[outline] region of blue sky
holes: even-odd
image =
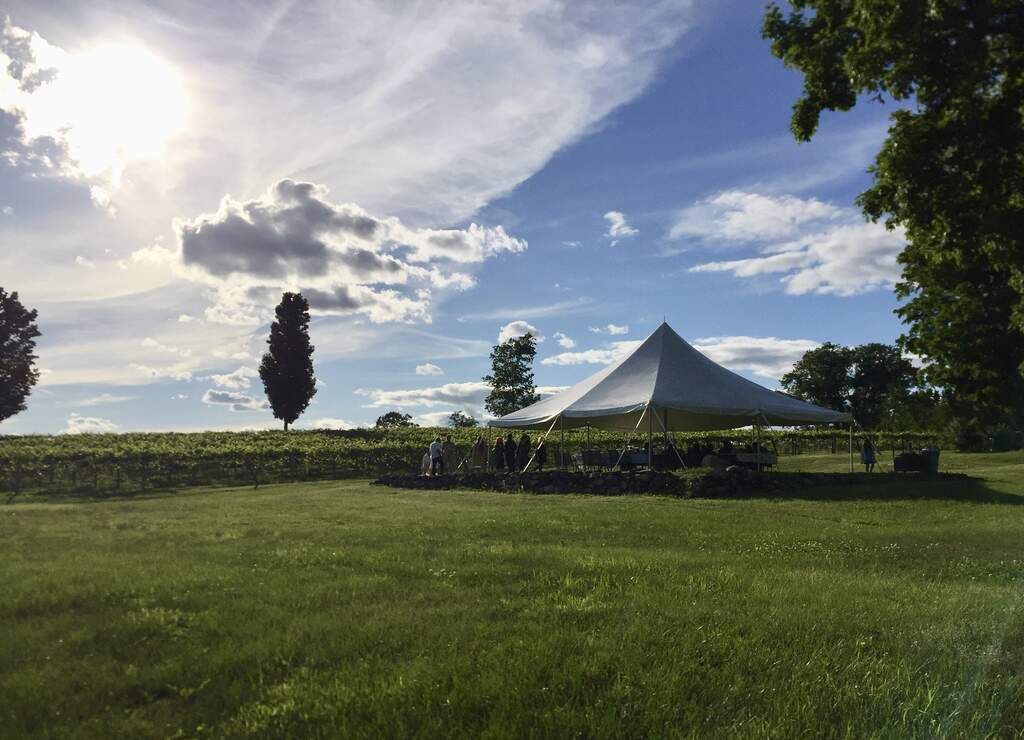
[[[866,171],[884,136],[890,107],[865,103],[849,113],[825,116],[815,142],[797,145],[788,132],[789,114],[802,80],[775,60],[760,37],[761,6],[746,1],[645,3],[634,6],[548,2],[441,7],[279,2],[262,6],[198,3],[106,4],[98,7],[60,1],[10,6],[3,34],[0,129],[5,153],[0,161],[0,284],[40,311],[42,379],[24,412],[0,425],[0,433],[276,428],[255,373],[274,303],[283,289],[302,289],[311,299],[319,392],[298,426],[364,426],[395,407],[431,423],[458,409],[481,417],[489,348],[500,338],[530,329],[540,334],[535,379],[547,390],[572,384],[628,351],[666,319],[680,334],[725,366],[772,388],[800,354],[822,342],[893,341],[900,331],[893,290],[902,235],[863,221],[852,202],[870,180]]]

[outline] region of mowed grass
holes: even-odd
[[[25,500],[0,508],[0,737],[674,737],[1013,737],[1024,730],[1024,454],[956,456],[943,453],[943,467],[977,475],[972,481],[870,483],[802,492],[790,499],[725,501],[400,491],[344,482],[177,492],[138,498],[67,502]],[[841,455],[787,458],[784,468],[842,469],[849,459]]]

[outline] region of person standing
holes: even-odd
[[[498,436],[492,449],[493,467],[497,470],[503,470],[505,466],[505,447],[503,438]]]
[[[516,455],[517,449],[514,437],[511,433],[505,441],[505,463],[511,473],[516,470]]]
[[[531,443],[530,437],[524,432],[520,439],[517,449],[517,466],[520,471],[525,471],[527,465],[530,461]]]
[[[472,465],[474,469],[481,470],[486,468],[488,450],[487,445],[481,434],[474,443],[472,455]]]
[[[536,459],[539,471],[543,471],[543,468],[547,460],[547,450],[545,440],[542,438],[538,445],[536,452]]]
[[[431,460],[431,475],[438,475],[439,471],[443,471],[443,458],[442,445],[440,437],[436,437],[429,447],[429,452]]]
[[[450,434],[446,435],[442,444],[442,452],[441,469],[443,475],[447,469],[454,473],[458,464],[457,457],[458,453]]]
[[[865,472],[872,473],[876,462],[875,449],[869,438],[864,437],[863,443],[860,452],[861,463],[865,465]]]

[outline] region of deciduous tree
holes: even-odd
[[[299,293],[285,292],[275,311],[276,320],[272,322],[268,342],[268,350],[262,358],[259,371],[274,417],[283,420],[285,431],[305,411],[316,392],[316,382],[312,359],[314,348],[310,342],[309,329],[310,319],[308,301]]]
[[[461,411],[454,411],[448,418],[450,426],[457,428],[473,428],[479,426],[479,421],[475,418],[466,414]]]
[[[39,378],[39,372],[36,367],[35,340],[40,334],[36,322],[37,312],[23,306],[16,291],[9,294],[0,287],[0,422],[26,409],[26,400]]]
[[[772,43],[772,53],[804,75],[804,92],[793,108],[792,129],[797,140],[808,141],[816,131],[822,110],[850,110],[862,96],[902,103],[892,115],[888,135],[872,167],[874,182],[857,200],[868,217],[906,230],[907,244],[899,258],[903,274],[896,293],[904,301],[896,312],[908,324],[901,346],[923,357],[926,382],[946,389],[952,411],[961,422],[989,428],[1007,416],[1024,417],[1024,87],[1024,4],[1019,0],[899,0],[790,0],[791,14],[770,3],[762,32]]]
[[[390,411],[377,418],[375,425],[376,428],[386,429],[412,427],[418,426],[412,420],[412,416],[408,414],[403,414],[398,411]]]

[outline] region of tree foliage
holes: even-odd
[[[312,359],[314,348],[309,339],[309,325],[310,319],[308,301],[299,293],[285,292],[275,310],[276,320],[272,322],[268,342],[268,350],[262,358],[259,371],[274,417],[283,420],[285,430],[305,411],[316,392],[316,382]]]
[[[26,400],[39,377],[39,370],[35,367],[35,339],[41,335],[36,324],[37,312],[23,306],[16,291],[9,294],[0,287],[0,422],[26,409]]]
[[[412,416],[408,414],[403,414],[398,411],[389,411],[376,419],[375,427],[381,429],[388,429],[414,427],[419,426],[412,422]]]
[[[861,96],[907,102],[892,114],[890,131],[871,169],[875,181],[857,200],[868,218],[906,229],[907,244],[899,258],[903,277],[896,290],[903,303],[896,311],[908,326],[900,344],[924,359],[926,382],[946,389],[952,410],[961,422],[989,428],[1007,416],[1024,417],[1024,70],[1024,5],[1018,0],[900,0],[790,0],[793,11],[787,15],[774,3],[769,6],[762,30],[776,56],[805,75],[803,93],[793,108],[792,131],[803,142],[814,136],[823,110],[850,110]]]
[[[788,393],[815,404],[840,411],[850,411],[862,426],[873,428],[899,418],[906,422],[906,408],[909,404],[920,413],[923,405],[938,403],[938,397],[932,392],[925,389],[915,389],[916,373],[912,365],[901,353],[898,347],[877,343],[870,343],[850,348],[827,342],[820,347],[807,351],[790,372],[782,377],[781,384]]]
[[[473,428],[479,426],[479,421],[475,418],[466,414],[461,411],[455,411],[448,417],[449,425],[455,428]]]
[[[493,347],[491,354],[492,372],[483,378],[492,388],[485,400],[485,408],[498,417],[511,413],[534,403],[539,400],[534,381],[532,366],[536,353],[536,342],[532,334],[528,333],[522,336],[510,339]]]

